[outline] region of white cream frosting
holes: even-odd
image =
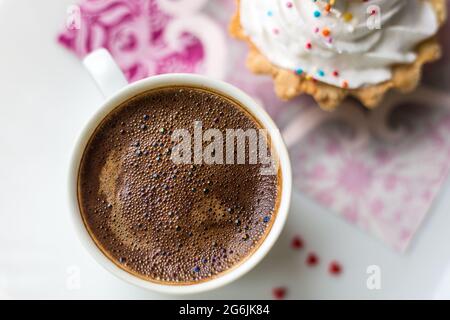
[[[257,47],[271,62],[279,67],[292,70],[298,74],[309,75],[318,80],[332,85],[356,88],[377,84],[392,79],[391,65],[414,62],[416,58],[415,48],[419,43],[435,34],[439,28],[437,16],[431,4],[425,0],[337,0],[329,13],[324,9],[328,1],[315,0],[241,0],[240,5],[241,24],[246,34]],[[367,20],[375,22],[378,16],[382,28],[368,28]],[[328,36],[324,30],[330,30]]]

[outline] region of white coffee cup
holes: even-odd
[[[154,76],[129,84],[109,53],[104,49],[98,49],[84,59],[84,64],[105,96],[106,100],[82,131],[75,146],[72,158],[68,182],[69,196],[73,220],[77,232],[84,246],[98,263],[113,274],[126,281],[140,287],[163,293],[178,294],[197,293],[217,288],[229,283],[240,277],[256,266],[270,250],[280,234],[287,218],[290,203],[292,183],[291,168],[288,153],[279,131],[270,117],[254,100],[237,88],[229,84],[203,76],[190,74],[170,74]],[[183,285],[162,284],[145,280],[130,273],[119,267],[103,254],[92,239],[85,226],[81,215],[77,197],[77,183],[79,167],[84,149],[94,131],[99,124],[112,110],[123,102],[138,94],[154,88],[173,86],[173,85],[190,86],[209,89],[233,98],[258,120],[267,131],[270,136],[275,153],[278,157],[281,173],[281,193],[279,207],[272,226],[262,243],[253,253],[237,266],[210,280],[204,281],[197,284]]]

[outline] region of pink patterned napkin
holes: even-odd
[[[427,68],[423,87],[411,96],[390,95],[382,107],[373,112],[367,112],[354,102],[348,101],[335,113],[322,112],[308,97],[299,98],[285,104],[275,97],[271,79],[251,74],[245,67],[246,45],[227,37],[227,24],[235,8],[234,0],[81,0],[78,5],[70,7],[65,29],[57,40],[80,57],[99,47],[105,47],[111,52],[131,82],[151,75],[172,72],[197,72],[224,79],[234,84],[255,97],[266,108],[282,129],[291,151],[297,188],[328,209],[379,238],[399,251],[405,250],[425,217],[450,170],[450,94],[445,93],[450,87],[450,41],[444,38],[446,53],[442,61]]]

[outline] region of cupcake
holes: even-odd
[[[283,100],[288,100],[300,94],[310,94],[324,110],[334,110],[346,96],[356,97],[368,108],[376,107],[381,101],[388,90],[395,89],[405,92],[413,91],[420,81],[422,65],[440,58],[441,48],[435,37],[438,30],[446,18],[446,0],[243,0],[238,0],[238,10],[231,23],[230,30],[232,35],[247,42],[250,47],[247,63],[249,69],[258,74],[267,74],[273,77],[276,94]]]

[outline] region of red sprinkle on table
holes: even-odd
[[[319,262],[319,260],[318,256],[314,253],[312,252],[308,254],[306,261],[307,265],[312,266],[316,266]]]
[[[329,266],[329,273],[336,276],[341,274],[342,272],[342,267],[340,263],[336,261],[332,261]]]
[[[278,300],[281,300],[285,298],[287,291],[287,289],[283,287],[277,287],[272,290],[273,297]]]
[[[304,247],[304,243],[302,238],[300,236],[296,236],[292,239],[291,243],[291,247],[296,250],[299,250],[303,248]]]

